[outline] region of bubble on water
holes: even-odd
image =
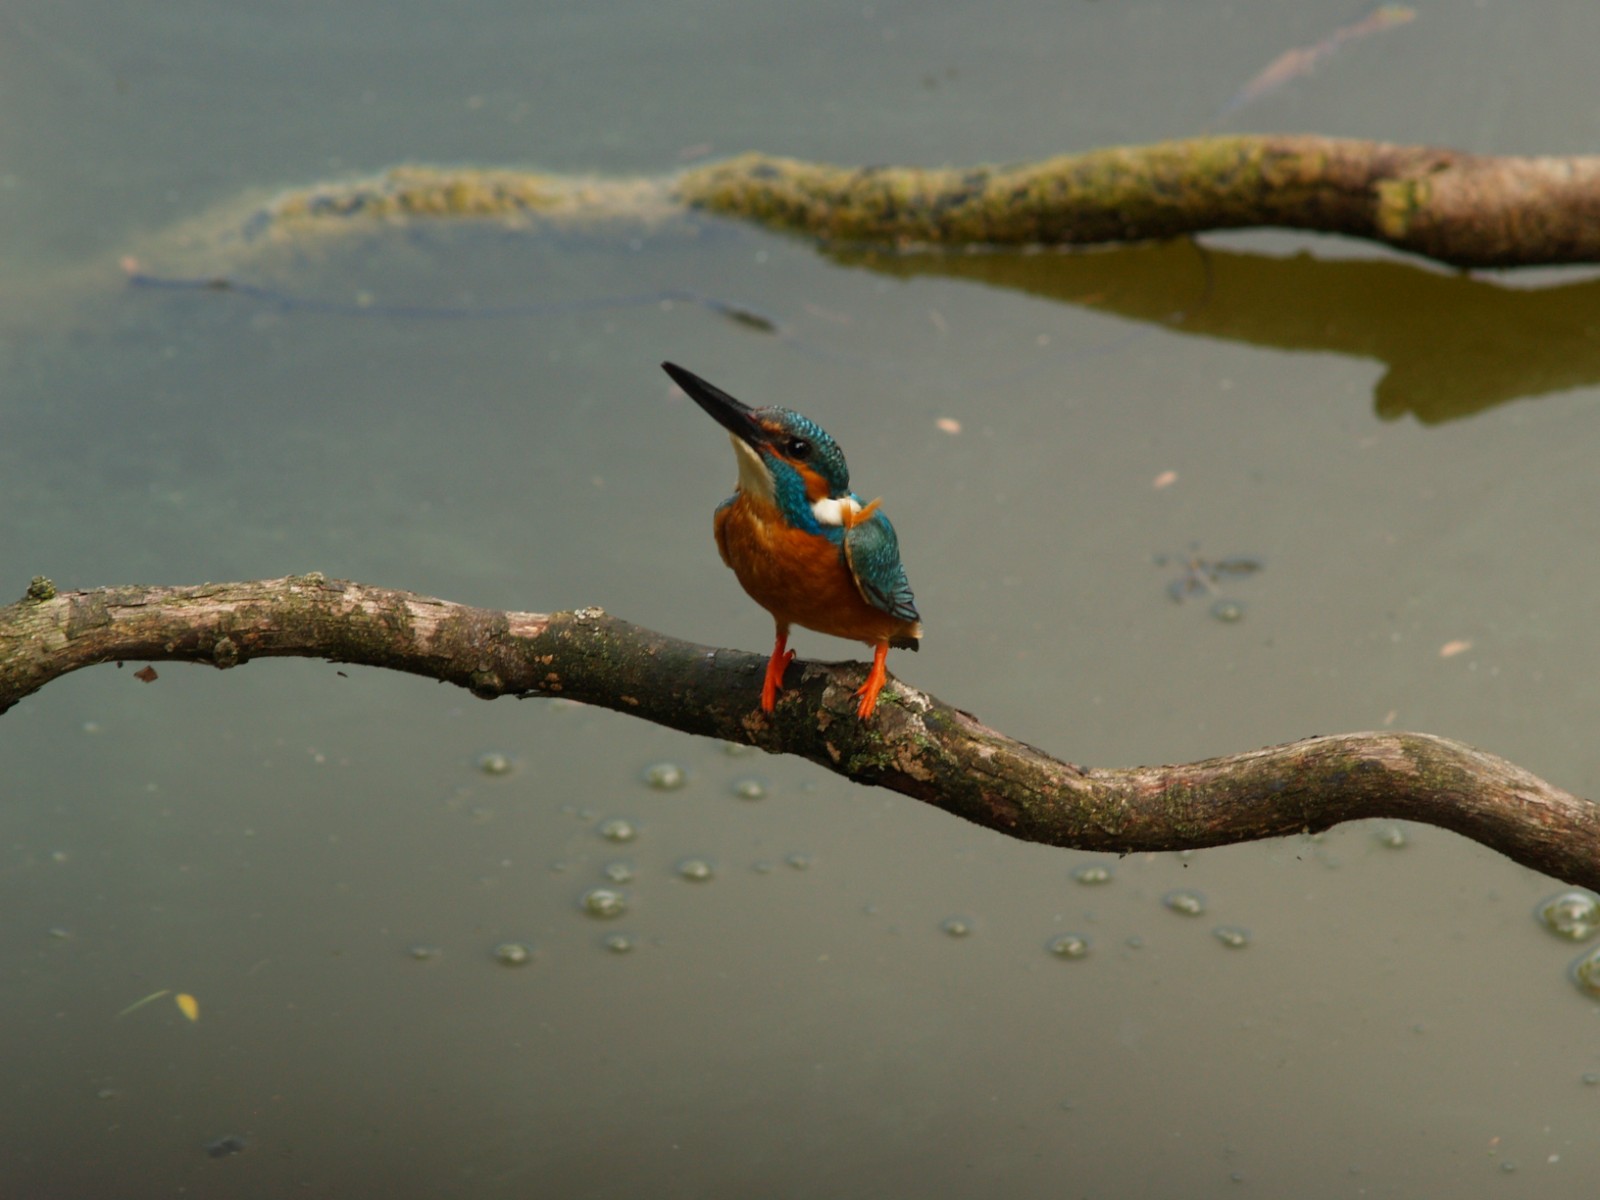
[[[505,942],[496,946],[492,952],[494,959],[502,965],[508,967],[525,965],[532,961],[533,951],[527,944],[518,942]]]
[[[503,776],[511,774],[516,768],[515,760],[509,755],[500,751],[484,751],[476,757],[476,767],[480,773],[490,776]]]
[[[784,861],[787,865],[796,870],[807,870],[811,864],[811,859],[809,855],[799,852],[793,852],[786,856]]]
[[[1226,947],[1233,948],[1243,948],[1249,945],[1251,940],[1251,933],[1246,929],[1238,926],[1220,925],[1213,929],[1213,936]]]
[[[676,872],[681,878],[695,882],[703,882],[710,881],[714,876],[714,869],[712,863],[705,859],[692,857],[681,860],[676,867]]]
[[[1087,936],[1071,933],[1065,933],[1053,937],[1047,944],[1047,951],[1056,957],[1066,959],[1081,959],[1089,953],[1090,941]]]
[[[755,777],[749,777],[736,781],[732,786],[733,794],[740,799],[748,801],[753,801],[765,798],[768,793],[768,788],[765,782]]]
[[[1198,916],[1206,911],[1206,901],[1202,894],[1192,889],[1174,889],[1163,895],[1161,903],[1170,910],[1188,916]]]
[[[1600,999],[1600,947],[1587,952],[1572,962],[1569,968],[1569,975],[1576,986],[1590,997]]]
[[[1241,620],[1245,614],[1245,608],[1243,604],[1235,599],[1217,599],[1210,607],[1210,615],[1216,620],[1226,623],[1235,623]]]
[[[1404,829],[1397,825],[1382,825],[1375,830],[1373,836],[1377,844],[1385,848],[1394,849],[1404,848],[1408,843],[1408,838]]]
[[[610,882],[620,884],[631,882],[635,877],[636,872],[634,865],[629,861],[619,860],[604,865],[603,874]]]
[[[598,830],[599,835],[609,841],[620,843],[631,842],[638,836],[638,827],[631,821],[625,818],[615,817],[606,820],[599,825]]]
[[[632,951],[635,947],[634,939],[630,935],[623,933],[613,933],[607,935],[603,940],[604,948],[615,954],[624,954]]]
[[[416,961],[428,961],[438,958],[442,953],[441,948],[432,944],[416,943],[408,947],[406,952],[409,957]]]
[[[970,935],[973,931],[972,921],[964,917],[952,916],[941,922],[940,929],[948,936],[954,938],[962,938]]]
[[[1113,877],[1113,869],[1109,864],[1101,863],[1088,863],[1073,868],[1071,872],[1072,878],[1081,885],[1097,885],[1109,882]]]
[[[680,765],[670,762],[664,761],[653,764],[646,768],[642,775],[643,780],[653,789],[661,791],[679,790],[687,783],[687,773]]]
[[[599,919],[610,919],[618,917],[627,911],[628,901],[625,893],[613,888],[598,887],[588,890],[580,899],[580,906],[585,913]]]
[[[1573,889],[1546,898],[1536,906],[1534,916],[1551,933],[1566,940],[1579,942],[1588,940],[1600,931],[1600,896],[1585,889]]]

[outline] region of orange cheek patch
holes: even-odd
[[[798,463],[790,463],[800,475],[804,483],[808,502],[812,503],[827,496],[830,490],[827,484],[815,470],[806,465]]]

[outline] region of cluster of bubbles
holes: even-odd
[[[592,919],[611,922],[629,913],[632,901],[625,887],[636,881],[637,869],[633,862],[618,858],[601,866],[604,884],[586,889],[577,897],[576,910]],[[680,791],[690,783],[690,773],[683,765],[668,760],[648,764],[639,774],[640,781],[650,789],[662,792]],[[474,756],[473,769],[488,777],[506,777],[516,772],[520,764],[512,754],[491,748]],[[594,830],[600,839],[619,845],[630,844],[640,838],[640,826],[628,817],[614,816],[601,820]],[[535,951],[530,943],[506,940],[489,951],[490,960],[507,967],[522,967],[534,961]],[[701,855],[680,859],[672,869],[677,878],[694,883],[708,883],[716,877],[715,862]],[[733,780],[729,790],[736,799],[757,802],[769,796],[769,782],[751,774]],[[610,932],[599,943],[606,950],[620,955],[636,948],[637,938],[625,932]],[[442,957],[442,947],[419,943],[407,947],[406,954],[415,961],[426,962]],[[794,851],[781,860],[795,871],[810,867],[810,856]],[[730,758],[743,758],[755,752],[753,747],[725,743],[724,752]],[[764,859],[751,865],[757,873],[770,873],[779,864]]]
[[[1564,940],[1577,943],[1589,941],[1600,933],[1600,896],[1586,889],[1572,889],[1546,898],[1535,906],[1534,917],[1550,934]],[[1590,998],[1600,998],[1600,946],[1585,952],[1569,965],[1569,976],[1576,987]]]
[[[1079,932],[1065,932],[1052,936],[1045,944],[1046,951],[1055,957],[1067,960],[1077,960],[1089,956],[1093,940],[1087,935]],[[1181,888],[1168,891],[1161,898],[1161,902],[1168,910],[1187,916],[1200,916],[1206,912],[1207,904],[1204,896],[1193,888]],[[1099,886],[1112,882],[1115,870],[1111,863],[1091,862],[1078,865],[1070,870],[1071,879],[1084,886]],[[1242,926],[1222,924],[1212,928],[1212,936],[1222,945],[1231,949],[1242,949],[1252,942],[1251,932]],[[940,922],[940,930],[951,938],[964,938],[975,931],[977,925],[969,916],[953,915]],[[1142,938],[1134,934],[1126,939],[1126,946],[1136,949],[1144,944]]]
[[[638,871],[632,862],[619,858],[600,868],[606,883],[583,890],[577,900],[577,910],[591,919],[610,922],[628,914],[632,902],[625,886],[634,882]],[[670,793],[687,787],[691,773],[681,764],[665,760],[649,764],[640,772],[640,781],[651,790]],[[1044,946],[1047,953],[1063,960],[1078,960],[1089,956],[1093,940],[1079,931],[1053,935]],[[594,830],[599,838],[621,846],[639,839],[641,827],[628,817],[614,816],[601,820]],[[1193,889],[1181,888],[1164,893],[1160,902],[1169,910],[1189,917],[1206,913],[1205,897]],[[679,860],[672,870],[677,877],[690,883],[709,883],[718,873],[712,859],[692,855]],[[1071,879],[1083,886],[1101,886],[1115,878],[1114,864],[1088,861],[1071,869]],[[514,940],[493,947],[491,958],[505,967],[522,966],[534,961],[534,947]],[[487,750],[476,757],[476,769],[488,776],[504,776],[516,771],[517,762],[510,754]],[[758,801],[769,795],[769,784],[755,775],[734,779],[729,790],[739,800]],[[1211,932],[1218,942],[1229,948],[1243,948],[1251,943],[1250,931],[1235,925],[1217,925]],[[977,923],[966,915],[951,915],[940,921],[939,930],[952,939],[966,938],[976,931]],[[628,933],[611,932],[600,943],[610,953],[626,953],[636,948],[636,939]],[[795,851],[781,861],[792,869],[805,870],[810,864],[809,856]],[[412,946],[408,953],[417,960],[431,959],[442,953],[436,946]],[[728,757],[744,757],[753,748],[730,743],[723,747]],[[751,864],[756,873],[770,873],[778,865],[767,859]],[[1126,944],[1136,948],[1144,943],[1135,935]],[[1600,988],[1600,962],[1593,968]],[[1390,845],[1404,843],[1402,834]]]

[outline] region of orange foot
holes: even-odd
[[[865,682],[854,694],[861,698],[858,708],[858,717],[864,720],[870,717],[875,709],[878,697],[887,681],[886,658],[889,647],[886,641],[876,645],[873,664]]]
[[[768,713],[774,711],[777,694],[781,687],[783,676],[787,667],[795,659],[795,651],[786,650],[787,631],[780,631],[777,635],[776,642],[767,666],[762,689],[761,710]]]

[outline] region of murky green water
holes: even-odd
[[[306,569],[488,605],[543,611],[592,604],[685,638],[764,651],[771,627],[716,559],[709,516],[734,479],[725,438],[656,369],[672,357],[750,401],[801,407],[840,438],[862,495],[886,498],[927,625],[923,653],[892,656],[896,672],[998,727],[1081,763],[1180,762],[1316,733],[1393,726],[1467,739],[1583,794],[1600,786],[1592,750],[1600,293],[1582,272],[1460,277],[1337,240],[1259,233],[1091,255],[881,256],[701,221],[540,237],[489,227],[393,229],[207,265],[276,294],[129,288],[117,259],[182,250],[164,233],[242,195],[417,159],[643,174],[749,148],[845,162],[1007,160],[1223,128],[1306,130],[1506,152],[1584,152],[1596,142],[1591,4],[1420,4],[1416,22],[1362,42],[1224,122],[1212,114],[1271,59],[1356,15],[1322,5],[1101,3],[739,6],[342,5],[312,13],[236,5],[12,5],[0,18],[0,369],[0,588],[260,578]],[[825,1196],[1420,1195],[1589,1195],[1600,1157],[1600,1035],[1565,966],[1581,949],[1538,928],[1532,909],[1564,888],[1434,829],[1345,827],[1321,839],[1116,862],[1018,844],[794,761],[746,755],[575,705],[478,701],[420,680],[308,662],[260,662],[229,674],[165,664],[149,686],[111,665],[61,680],[0,719],[0,1003],[6,1016],[0,1191],[7,1195]],[[1210,594],[1175,604],[1167,591],[1185,559],[1260,558],[1262,570],[1218,582],[1242,618],[1214,620]],[[776,330],[756,329],[682,293],[763,314]],[[802,656],[859,655],[848,645],[801,633]],[[159,989],[197,998],[195,1023],[165,997],[116,1016]],[[597,886],[621,893],[620,916],[582,903]],[[663,761],[686,773],[670,791],[644,779]],[[1162,903],[1177,888],[1204,898],[1197,916]]]

